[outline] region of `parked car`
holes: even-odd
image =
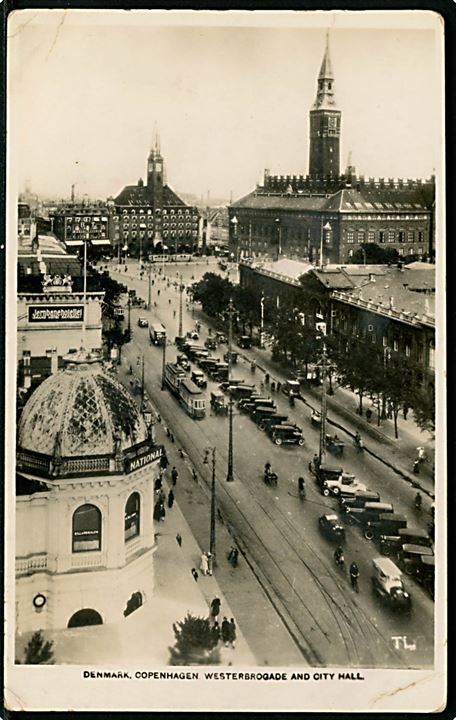
[[[213,350],[217,349],[217,343],[216,339],[212,337],[208,337],[205,341],[205,343],[204,344],[207,349]]]
[[[176,361],[177,363],[183,370],[188,371],[192,368],[191,367],[190,363],[187,358],[183,355],[178,355]]]
[[[148,327],[149,323],[147,318],[143,317],[139,317],[137,323],[139,327]]]
[[[230,354],[230,352],[225,353],[223,356],[224,361],[228,364],[230,356],[231,354],[231,364],[237,364],[238,360],[238,353],[232,350]]]
[[[322,491],[324,496],[328,496],[331,494],[337,496],[345,495],[344,496],[350,495],[352,496],[361,491],[366,491],[367,487],[362,483],[358,481],[354,475],[344,473],[336,480],[328,480],[324,481]]]
[[[432,541],[428,533],[424,530],[417,528],[402,528],[404,529],[399,529],[397,535],[381,535],[379,539],[379,548],[382,554],[386,556],[395,556],[400,552],[403,546],[407,544],[418,545],[426,547],[432,547]]]
[[[311,462],[309,465],[309,470],[315,475],[316,481],[318,485],[322,486],[326,480],[338,480],[343,473],[343,468],[339,466],[332,465],[325,463],[321,463],[315,468]]]
[[[333,513],[321,515],[319,521],[319,527],[322,532],[328,539],[340,542],[345,541],[345,530],[337,514]]]
[[[205,377],[203,372],[200,370],[194,370],[192,373],[191,378],[192,382],[194,382],[197,387],[202,388],[206,388],[207,386],[207,381]]]
[[[353,525],[357,524],[364,527],[369,521],[374,521],[379,519],[380,515],[394,512],[393,504],[374,501],[372,502],[367,502],[361,507],[347,507],[344,518],[348,524]]]
[[[261,430],[265,430],[268,435],[272,434],[271,433],[271,428],[274,426],[279,425],[288,421],[288,416],[276,413],[269,418],[266,418],[259,426]]]
[[[267,406],[257,406],[251,414],[251,418],[255,424],[259,425],[264,419],[273,416],[275,413],[275,408]]]
[[[435,567],[435,557],[430,555],[421,555],[421,562],[416,569],[415,579],[426,588],[432,598],[434,598],[434,589]]]
[[[256,389],[254,385],[240,384],[235,385],[230,385],[226,388],[226,392],[232,396],[234,400],[249,398],[253,395]]]
[[[407,518],[403,515],[402,515],[389,512],[380,514],[378,520],[370,520],[365,524],[364,537],[369,540],[372,540],[386,534],[393,535],[401,528],[405,528],[407,525]]]
[[[434,554],[432,548],[422,546],[413,544],[405,544],[402,548],[398,555],[398,563],[407,575],[418,575],[421,569],[423,563],[422,558],[427,556],[431,558]]]
[[[326,434],[325,443],[326,449],[339,457],[341,457],[343,454],[345,444],[344,441],[340,440],[337,435]]]
[[[276,445],[289,444],[296,444],[300,446],[304,446],[304,438],[301,431],[295,425],[282,423],[284,424],[274,425],[271,428],[271,439]]]
[[[211,392],[210,404],[212,408],[217,415],[228,415],[228,407],[225,403],[225,399],[224,395],[220,392]]]
[[[227,339],[223,332],[216,332],[216,339],[218,343],[223,344],[227,344]]]
[[[242,410],[246,411],[251,415],[257,408],[262,407],[266,407],[276,410],[276,406],[273,400],[269,398],[251,398],[251,404],[247,403],[242,406]]]
[[[373,559],[373,566],[372,585],[374,593],[386,604],[393,609],[408,611],[411,609],[411,597],[404,587],[400,570],[389,558],[382,557]]]
[[[227,391],[229,387],[241,385],[245,383],[245,379],[236,379],[232,378],[228,381],[222,382],[219,386],[219,387],[223,392]]]
[[[380,502],[380,496],[378,492],[371,491],[367,490],[368,491],[361,491],[357,493],[352,497],[340,498],[340,508],[343,513],[349,512],[350,508],[362,508],[366,503],[371,502]]]

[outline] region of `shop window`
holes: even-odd
[[[73,514],[72,533],[72,548],[73,552],[99,551],[101,548],[101,512],[97,507],[91,504],[86,504],[79,507]]]
[[[134,537],[138,536],[140,532],[140,497],[138,492],[134,492],[129,497],[125,506],[125,542]]]

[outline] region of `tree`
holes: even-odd
[[[381,264],[385,264],[397,262],[400,256],[395,248],[383,248],[375,243],[362,243],[349,260],[349,263],[354,264]]]
[[[384,365],[383,375],[384,393],[385,397],[389,403],[393,415],[395,435],[396,440],[398,437],[397,419],[400,410],[407,401],[410,395],[410,388],[413,387],[413,369],[411,364],[404,358],[394,353],[387,359]]]
[[[377,349],[370,343],[361,342],[355,337],[348,345],[345,353],[339,353],[338,358],[338,372],[341,377],[343,384],[347,385],[356,390],[359,397],[359,403],[358,412],[361,416],[363,412],[362,400],[366,393],[377,389],[382,366],[382,358]]]
[[[226,278],[222,278],[219,274],[209,272],[205,274],[199,282],[193,284],[192,288],[193,300],[196,302],[201,302],[203,310],[209,315],[216,316],[225,310],[230,300],[234,293],[234,285]]]
[[[45,641],[42,631],[40,630],[33,634],[25,649],[25,655],[24,664],[45,664],[49,665],[54,664],[53,641]]]
[[[189,613],[183,620],[173,624],[173,630],[176,641],[174,646],[169,648],[170,652],[170,665],[191,665],[198,664],[202,665],[213,664],[219,664],[220,660],[219,652],[217,646],[217,640],[214,636],[209,619],[194,616]]]
[[[416,423],[421,430],[425,430],[434,433],[435,431],[435,389],[431,383],[426,389],[414,383],[410,394],[409,403],[413,411],[414,418]]]

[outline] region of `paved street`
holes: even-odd
[[[293,637],[305,661],[313,664],[332,665],[410,667],[431,665],[433,649],[433,602],[418,584],[406,578],[405,582],[413,597],[413,610],[410,617],[397,615],[378,604],[370,588],[371,560],[380,552],[355,529],[347,527],[346,562],[356,561],[360,569],[360,592],[357,596],[351,589],[348,578],[334,566],[333,545],[319,533],[318,518],[323,512],[337,508],[337,500],[321,496],[307,469],[308,461],[318,449],[319,433],[311,424],[309,407],[302,402],[290,409],[285,395],[276,396],[277,408],[304,429],[305,447],[275,447],[247,416],[236,413],[234,420],[235,483],[226,484],[228,419],[207,414],[203,421],[193,421],[167,391],[161,391],[162,350],[150,344],[147,329],[137,327],[138,315],[159,319],[167,327],[169,339],[175,337],[178,327],[178,291],[154,274],[152,298],[157,305],[152,312],[131,309],[132,341],[122,349],[122,376],[130,363],[140,375],[137,358],[144,353],[146,390],[167,425],[173,429],[177,447],[184,448],[186,455],[179,468],[185,488],[185,500],[177,499],[196,538],[202,534],[200,513],[193,513],[192,502],[209,480],[209,466],[203,464],[204,450],[209,444],[217,447],[217,500],[225,525],[236,539],[245,557],[245,561],[270,598],[272,604]],[[347,436],[343,466],[380,494],[384,502],[394,502],[395,512],[407,514],[410,526],[425,527],[428,520],[427,510],[416,516],[413,507],[414,489],[381,461],[368,454],[358,455]],[[261,616],[252,621],[246,615],[256,615],[256,609],[243,606],[241,584],[235,573],[231,581],[230,604],[254,653],[257,634],[262,632]],[[112,275],[136,290],[138,295],[147,300],[147,277],[139,279],[137,264],[130,262],[127,272],[111,266]],[[176,273],[182,273],[186,285],[213,267],[203,260],[197,265],[161,267],[161,274],[177,280]],[[253,376],[247,363],[241,358],[233,370],[234,376],[259,385],[263,377],[259,369]],[[268,460],[279,475],[278,488],[269,488],[262,481],[262,470]],[[392,637],[404,635],[417,646],[415,651],[398,649]],[[298,499],[297,480],[300,474],[306,477],[307,499],[303,502]],[[197,310],[184,309],[184,333],[194,325]],[[175,346],[167,348],[167,360],[173,360],[176,354]],[[190,473],[192,466],[197,471],[199,482],[195,484]],[[218,385],[208,381],[207,396]],[[207,336],[203,327],[201,342]],[[217,577],[223,591],[223,579]]]

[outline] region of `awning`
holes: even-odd
[[[65,244],[69,247],[76,247],[83,246],[83,244],[84,244],[82,240],[65,240]]]
[[[111,245],[111,243],[109,239],[93,239],[90,241],[92,245]]]

